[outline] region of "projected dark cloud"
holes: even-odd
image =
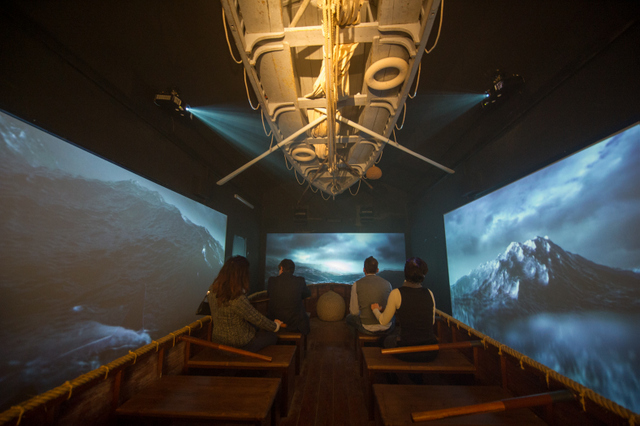
[[[540,236],[547,236],[566,250],[579,254],[597,263],[619,268],[630,269],[640,268],[640,166],[640,125],[595,145],[446,215],[445,220],[450,278],[452,283],[480,264],[493,259],[513,241],[520,242]]]
[[[191,222],[207,229],[211,236],[224,246],[226,235],[226,216],[199,203],[172,191],[75,146],[43,132],[36,128],[24,125],[21,121],[0,113],[0,134],[9,148],[15,152],[24,154],[25,159],[33,167],[44,167],[54,170],[59,170],[68,175],[107,182],[130,181],[158,193],[164,201],[177,207],[185,218]]]
[[[268,263],[277,263],[284,258],[290,258],[298,265],[306,265],[321,271],[326,271],[340,273],[362,273],[364,259],[373,255],[379,262],[380,270],[403,270],[405,260],[405,243],[403,234],[372,234],[352,233],[350,234],[268,234],[267,239],[267,249]]]

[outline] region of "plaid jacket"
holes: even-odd
[[[249,343],[256,333],[256,329],[254,326],[270,331],[275,331],[277,327],[276,323],[270,320],[261,314],[252,306],[247,297],[243,295],[229,302],[227,306],[219,305],[215,293],[210,292],[208,296],[211,311],[213,326],[212,337],[212,341],[216,343],[240,348]]]

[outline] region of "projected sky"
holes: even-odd
[[[358,274],[362,273],[364,261],[368,256],[373,256],[378,260],[380,270],[403,270],[405,261],[405,251],[404,234],[373,234],[361,233],[331,234],[267,234],[267,266],[277,264],[284,258],[290,258],[298,265],[303,265],[320,271],[338,274]],[[268,270],[267,274],[275,271]]]
[[[209,208],[134,174],[8,115],[0,113],[0,324],[0,384],[0,412],[17,401],[50,389],[98,367],[196,320],[195,310],[225,260],[226,215]]]
[[[606,266],[640,271],[640,249],[639,242],[640,217],[640,124],[626,131],[612,137],[446,215],[445,219],[449,272],[451,285],[480,264],[492,260],[512,242],[521,242],[540,236],[548,236],[564,249]]]
[[[32,166],[39,166],[62,170],[66,173],[87,179],[96,179],[104,181],[131,181],[141,186],[161,194],[165,202],[176,206],[188,220],[197,225],[205,227],[216,240],[224,243],[226,232],[226,215],[220,214],[203,205],[169,190],[165,188],[70,144],[62,141],[31,126],[26,126],[20,121],[8,115],[0,114],[0,121],[2,136],[9,147],[13,146],[15,150],[26,140],[31,144],[32,156]]]

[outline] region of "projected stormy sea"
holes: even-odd
[[[539,362],[635,412],[640,412],[640,284],[640,273],[612,268],[594,263],[578,255],[566,251],[546,238],[538,237],[523,243],[513,243],[495,260],[481,265],[469,274],[459,279],[452,288],[453,315],[458,319]]]
[[[175,205],[167,204],[159,194],[132,181],[113,182],[80,178],[51,167],[32,167],[28,151],[18,155],[4,145],[2,149],[3,165],[0,169],[0,192],[4,200],[0,203],[0,319],[0,409],[57,386],[173,331],[195,320],[195,309],[224,260],[224,249],[205,228],[192,224]]]
[[[355,273],[339,274],[324,270],[322,270],[303,264],[296,264],[295,275],[304,277],[307,285],[311,284],[332,283],[352,284],[363,277],[364,273]],[[401,286],[404,280],[404,271],[383,270],[376,274],[390,282],[393,288]],[[277,275],[278,267],[279,262],[275,259],[268,259],[266,266],[268,271],[274,271],[273,276]]]

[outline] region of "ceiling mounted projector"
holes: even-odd
[[[185,116],[188,114],[191,119],[192,115],[189,111],[189,105],[184,105],[178,94],[175,90],[171,90],[169,94],[164,93],[156,94],[154,98],[154,103],[158,106],[162,108],[176,113],[181,116]]]

